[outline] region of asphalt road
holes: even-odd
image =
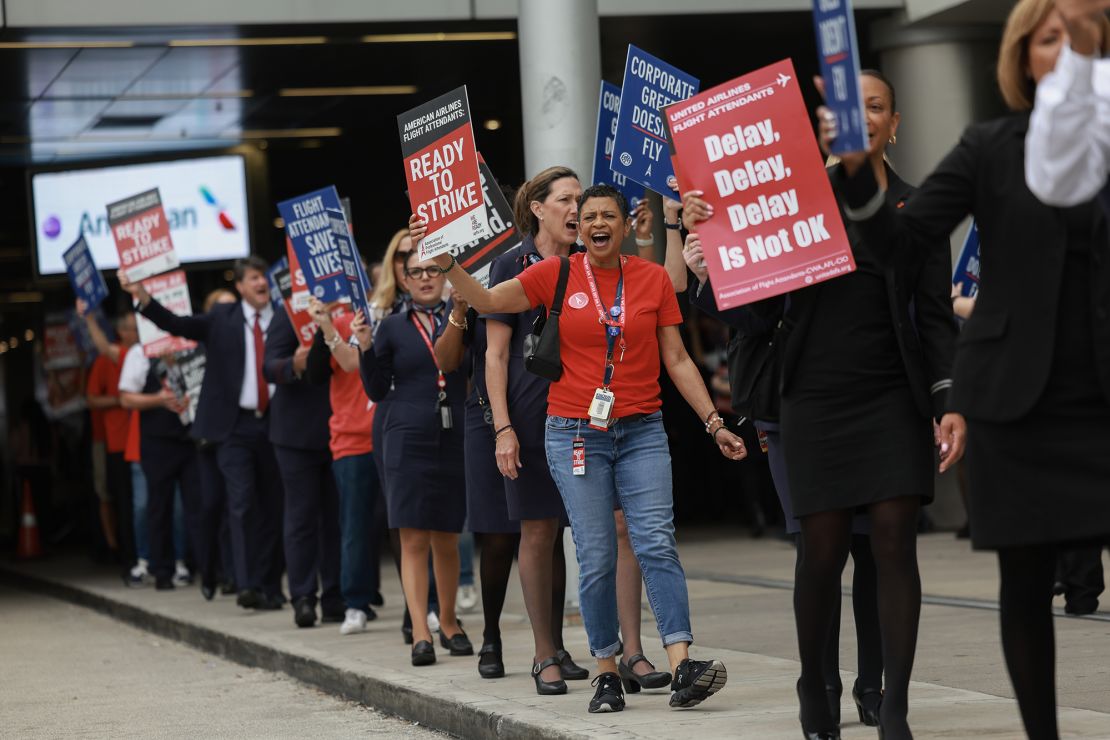
[[[23,738],[320,738],[367,736],[442,740],[447,736],[333,697],[283,676],[234,664],[117,622],[89,610],[42,596],[0,586],[0,728],[0,737]]]

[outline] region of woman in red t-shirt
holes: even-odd
[[[545,440],[549,466],[570,518],[580,569],[580,605],[592,653],[598,662],[597,690],[588,711],[620,711],[625,705],[615,657],[619,647],[615,587],[616,551],[613,503],[621,504],[673,674],[670,706],[689,707],[699,703],[723,687],[727,674],[721,661],[690,661],[687,647],[692,640],[687,589],[674,538],[670,458],[660,410],[659,367],[660,355],[679,392],[706,423],[706,429],[727,457],[738,460],[746,456],[742,441],[724,427],[698,371],[685,350],[677,328],[682,320],[671,282],[663,268],[639,258],[620,255],[620,245],[631,229],[627,200],[611,186],[599,185],[585,189],[578,201],[578,231],[587,253],[570,256],[570,273],[560,319],[561,378],[550,386]],[[435,258],[460,294],[481,313],[514,313],[553,302],[562,258],[548,258],[488,291],[459,268],[454,258],[445,254]],[[414,215],[409,221],[414,243],[424,236],[426,224]]]

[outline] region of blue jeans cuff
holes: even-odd
[[[595,658],[600,659],[616,657],[617,652],[620,648],[621,644],[619,640],[618,641],[600,650],[596,650],[591,649],[591,655]]]
[[[688,632],[677,632],[666,635],[662,638],[662,642],[665,647],[674,644],[685,642],[691,644],[693,643],[692,633]]]

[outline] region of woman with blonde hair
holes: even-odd
[[[407,227],[397,230],[390,240],[383,258],[380,282],[375,286],[369,302],[374,315],[366,318],[373,325],[395,312],[400,305],[408,298],[404,278],[404,267],[406,260],[412,249],[412,243]]]
[[[1110,305],[1110,245],[1104,216],[1093,200],[1065,209],[1042,204],[1026,186],[1024,144],[1037,84],[1054,69],[1061,50],[1069,41],[1064,21],[1051,0],[1020,0],[1011,11],[1002,39],[998,64],[998,84],[1012,114],[971,126],[903,209],[885,206],[874,172],[862,154],[845,155],[838,185],[847,203],[846,213],[873,243],[890,245],[892,251],[921,250],[948,234],[968,215],[974,216],[981,238],[981,289],[975,310],[959,335],[951,395],[953,408],[967,417],[971,534],[974,548],[997,550],[1000,569],[1000,618],[1004,654],[1027,734],[1036,740],[1058,738],[1055,699],[1055,652],[1051,604],[1057,550],[1063,546],[1107,536],[1110,525],[1110,359],[1106,320]],[[835,118],[820,110],[820,136],[825,147],[836,137]],[[1106,51],[1110,26],[1103,18],[1101,48]]]

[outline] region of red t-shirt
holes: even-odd
[[[657,328],[682,324],[681,312],[669,277],[661,266],[634,256],[623,258],[625,308],[628,314],[624,330],[625,352],[622,360],[618,341],[613,360],[615,368],[610,388],[616,398],[611,418],[619,418],[637,413],[652,413],[661,407],[659,383],[660,359]],[[563,370],[561,379],[551,385],[548,395],[548,415],[586,419],[595,389],[602,386],[606,352],[606,329],[599,321],[598,313],[583,267],[583,253],[570,256],[571,265],[560,323],[560,353]],[[551,257],[528,268],[518,276],[532,306],[549,305],[553,300],[559,272],[559,258]],[[592,268],[600,298],[607,311],[613,304],[620,273],[618,269]]]
[[[337,460],[345,457],[370,453],[372,449],[372,429],[374,414],[374,406],[369,400],[364,390],[359,372],[345,372],[332,357],[331,364],[333,372],[330,383],[330,397],[332,412],[329,422],[330,436],[330,447],[333,459]],[[336,331],[344,341],[349,341],[351,335],[350,326],[354,314],[346,313],[333,319]]]
[[[106,439],[106,432],[104,422],[104,417],[103,410],[90,408],[91,432],[91,437],[94,442],[104,442]]]
[[[118,386],[123,357],[127,348],[121,346],[120,363],[113,362],[109,357],[102,355],[97,357],[90,370],[86,390],[87,395],[119,397]],[[103,410],[106,450],[110,453],[121,453],[125,451],[129,421],[129,411],[117,406]]]
[[[128,462],[141,462],[141,439],[140,412],[132,409],[129,413],[129,422],[126,448],[124,454],[124,459]]]

